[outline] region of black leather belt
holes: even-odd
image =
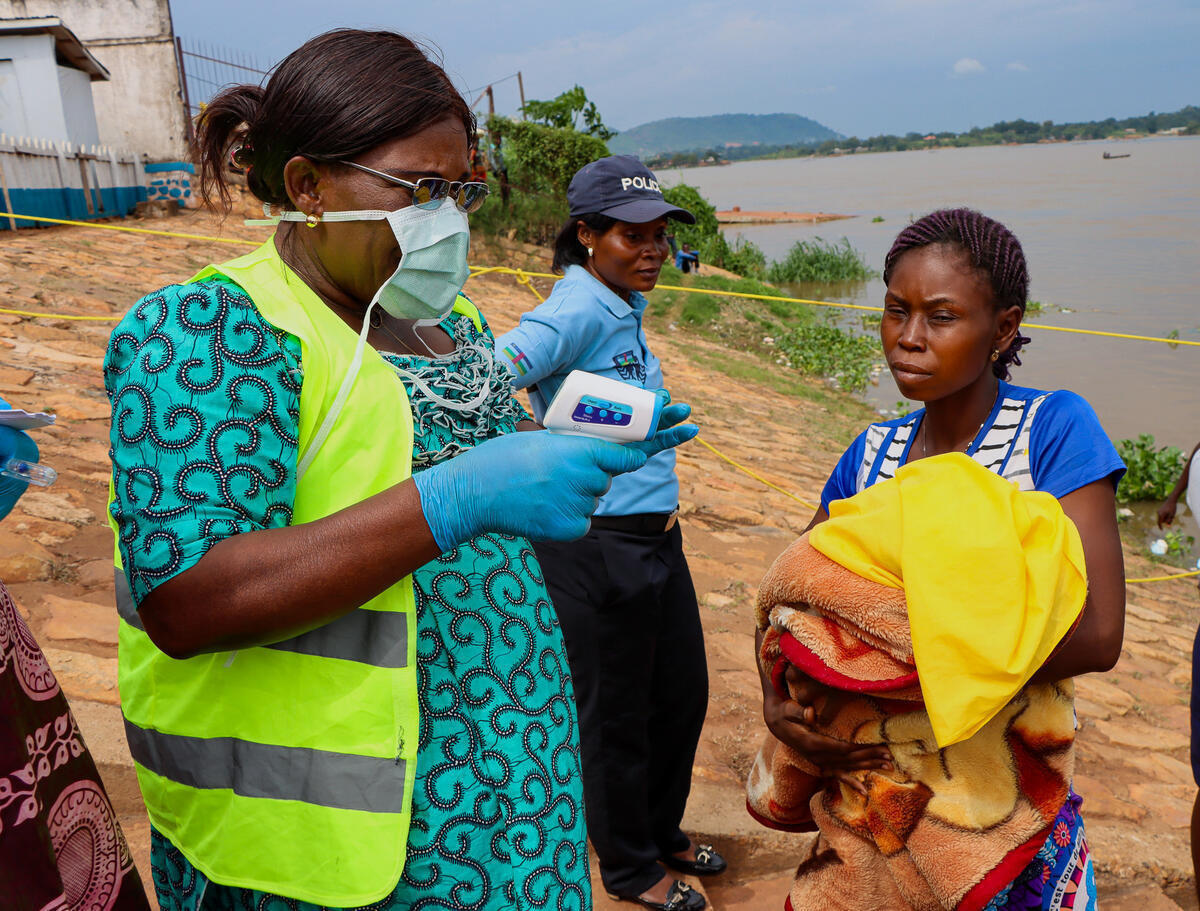
[[[644,535],[662,534],[669,531],[676,525],[679,512],[678,508],[668,514],[654,513],[636,514],[620,516],[593,516],[591,522],[592,528]]]

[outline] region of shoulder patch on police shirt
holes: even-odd
[[[631,349],[615,355],[612,359],[618,373],[623,380],[636,380],[640,382],[645,382],[647,374],[645,366],[638,358],[634,351]]]

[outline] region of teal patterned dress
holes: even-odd
[[[526,539],[489,533],[450,551],[414,573],[421,727],[407,859],[401,880],[390,896],[368,907],[376,911],[416,909],[591,909],[576,713],[563,640],[532,549]],[[289,524],[294,493],[301,366],[299,342],[266,323],[239,287],[222,278],[163,289],[140,300],[114,333],[105,364],[106,386],[113,405],[112,441],[119,543],[135,599],[197,562],[214,543],[232,534]],[[413,472],[453,457],[488,437],[513,432],[525,414],[512,397],[504,369],[491,361],[492,333],[454,315],[442,324],[456,342],[456,352],[436,359],[386,355],[408,388],[414,419]],[[315,911],[317,905],[208,881],[161,832],[152,830],[152,874],[162,911]],[[459,412],[452,406],[477,399],[485,391],[483,404]]]

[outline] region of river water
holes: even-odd
[[[1181,339],[1200,341],[1200,136],[1102,143],[1098,142],[953,149],[736,163],[729,166],[659,172],[664,184],[691,183],[719,209],[817,211],[854,215],[849,219],[825,223],[726,227],[731,240],[739,234],[762,247],[769,259],[781,258],[797,239],[850,240],[877,272],[897,232],[912,219],[939,207],[967,205],[978,209],[1008,225],[1023,243],[1031,274],[1030,298],[1044,303],[1047,311],[1026,321],[1031,328],[1039,323],[1157,336],[1177,330]],[[1030,387],[1075,389],[1092,403],[1113,439],[1153,433],[1157,440],[1189,450],[1200,437],[1200,348],[1032,330],[1014,381]],[[885,286],[877,279],[857,285],[823,290],[833,300],[881,305]],[[878,408],[894,407],[900,397],[886,369],[866,398]],[[1103,151],[1132,156],[1121,160],[1103,160]]]

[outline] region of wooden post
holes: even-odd
[[[190,110],[190,100],[187,82],[181,38],[178,34],[175,39],[177,55],[177,61],[185,119],[185,127],[189,144],[194,140],[192,116]]]
[[[6,212],[12,213],[12,207],[7,179],[2,163],[0,163],[0,190],[2,190],[4,204]],[[15,232],[17,229],[16,220],[10,215],[8,219],[10,230]]]
[[[501,154],[500,141],[495,134],[491,132],[490,136],[492,140],[494,151],[494,169],[499,179],[502,205],[507,207],[510,197],[510,189],[508,181],[507,169],[503,162]],[[489,85],[486,90],[488,99],[489,115],[495,115],[495,108],[493,87]]]
[[[64,150],[61,145],[54,145],[53,150],[56,154],[55,158],[65,214],[64,218],[72,218],[71,203],[71,189],[68,184],[67,175],[67,169]]]
[[[91,196],[91,192],[87,170],[86,161],[81,150],[77,159],[79,167],[83,193],[88,215],[95,214],[95,210]]]
[[[105,213],[105,209],[102,194],[102,182],[100,176],[98,165],[99,148],[93,146],[93,156],[90,161],[90,169],[93,180],[93,191],[95,196],[96,208],[99,213]]]
[[[527,115],[525,111],[526,98],[523,83],[523,77],[521,71],[518,71],[517,76],[520,94],[522,119],[527,121]]]

